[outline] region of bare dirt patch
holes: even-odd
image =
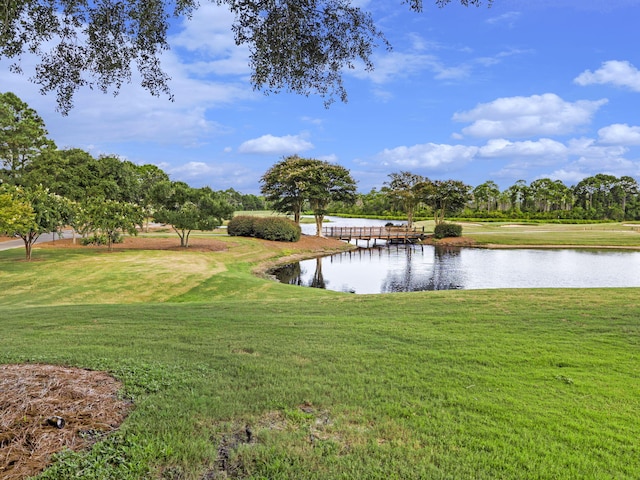
[[[112,250],[185,250],[180,245],[180,241],[178,237],[154,237],[132,236],[125,236],[123,243],[117,243],[112,245]],[[226,250],[228,247],[228,243],[210,238],[191,238],[187,250],[192,251],[201,251],[205,252]],[[50,242],[44,242],[37,245],[52,248],[83,248],[107,251],[107,246],[82,246],[77,238],[74,245],[72,239],[67,238]]]
[[[118,392],[123,386],[107,373],[52,365],[32,364],[0,365],[0,478],[7,480],[23,479],[41,472],[50,463],[51,455],[64,449],[78,450],[88,447],[109,432],[117,429],[132,408],[132,403],[118,398]]]

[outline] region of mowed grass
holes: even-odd
[[[510,222],[506,223],[463,223],[463,235],[472,238],[481,244],[491,244],[507,246],[518,245],[541,246],[549,245],[558,246],[574,246],[593,247],[597,246],[614,247],[633,247],[640,248],[640,223],[613,223],[574,225],[558,224],[528,224]]]
[[[635,479],[640,477],[640,300],[640,289],[451,291],[361,296],[290,286],[256,278],[251,272],[261,261],[289,253],[285,243],[279,249],[251,239],[227,239],[229,249],[219,252],[177,252],[212,269],[210,276],[177,261],[174,252],[119,252],[99,255],[81,250],[37,250],[35,263],[22,262],[20,252],[0,252],[1,363],[42,362],[108,370],[125,383],[124,395],[133,399],[136,407],[117,434],[97,444],[90,452],[64,455],[42,478],[101,478],[408,479]],[[151,288],[128,283],[127,301],[118,302],[118,286],[129,278],[141,280],[145,271],[167,272],[153,280],[154,299],[149,300]],[[94,296],[85,296],[78,281],[64,302],[58,300],[64,282],[82,275],[83,265],[92,267],[89,284]],[[48,281],[35,281],[28,291],[27,278],[45,275]],[[172,276],[181,276],[190,286],[181,288]]]

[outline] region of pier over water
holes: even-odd
[[[367,248],[372,241],[374,247],[379,239],[384,241],[389,244],[417,243],[423,240],[427,236],[424,231],[424,227],[420,228],[415,227],[411,228],[404,226],[399,227],[395,226],[369,227],[333,227],[323,227],[322,232],[323,236],[347,241],[358,240],[367,242]]]

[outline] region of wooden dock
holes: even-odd
[[[348,241],[357,240],[366,241],[368,248],[371,241],[375,247],[377,240],[382,240],[389,244],[396,244],[417,243],[423,240],[426,236],[424,228],[390,227],[323,227],[322,232],[323,236]]]

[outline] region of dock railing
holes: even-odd
[[[323,227],[322,234],[326,237],[336,238],[349,241],[354,240],[374,240],[378,239],[393,242],[411,243],[425,238],[424,227],[418,228],[414,227],[410,228],[404,227],[388,227],[384,226],[380,227],[336,227],[330,226],[328,227]]]

